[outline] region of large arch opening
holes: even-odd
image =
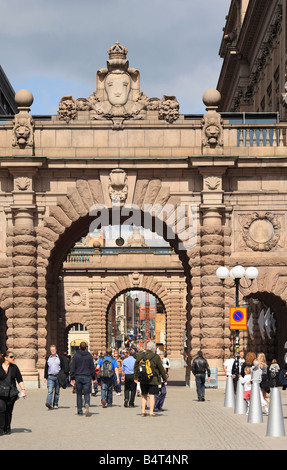
[[[148,261],[152,255],[148,250],[145,254],[147,273],[137,272],[135,265],[118,268],[118,278],[109,284],[107,278],[110,267],[97,264],[96,258],[102,259],[103,255],[98,247],[94,247],[93,264],[89,269],[78,266],[74,268],[75,273],[85,270],[86,278],[97,276],[101,281],[99,289],[86,286],[85,307],[93,312],[90,316],[83,320],[80,313],[70,316],[69,323],[82,323],[89,331],[91,347],[95,349],[104,349],[106,345],[107,330],[106,317],[107,306],[119,291],[126,291],[138,287],[144,290],[149,290],[157,295],[161,292],[166,297],[167,307],[167,343],[174,343],[171,349],[176,361],[182,365],[183,361],[182,345],[183,331],[190,333],[189,321],[191,316],[190,311],[190,302],[191,278],[187,252],[183,247],[182,241],[166,222],[152,215],[140,211],[140,218],[137,223],[142,227],[158,234],[167,242],[171,250],[171,254],[166,256],[173,260],[169,266],[153,266],[155,259],[159,260],[159,257],[153,254],[153,261]],[[64,336],[63,331],[67,326],[65,315],[67,319],[66,305],[64,300],[67,296],[63,282],[63,278],[67,273],[63,267],[72,248],[81,237],[86,237],[89,232],[102,227],[102,222],[95,224],[97,214],[93,215],[86,214],[65,228],[58,237],[50,254],[46,277],[47,295],[47,346],[51,343],[60,344],[60,349],[64,348],[63,340]],[[118,227],[126,226],[130,218],[130,212],[119,213]],[[69,292],[69,301],[77,302],[82,294],[78,292]],[[115,225],[112,212],[110,208],[106,213],[108,217],[107,221],[109,226]],[[156,285],[156,290],[148,286],[149,280]],[[157,275],[160,271],[164,272],[164,283],[162,279],[162,273]],[[175,333],[178,334],[178,338],[174,338]],[[137,274],[142,280],[136,279]],[[114,271],[118,266],[113,266]],[[177,265],[174,261],[176,257]]]
[[[256,291],[244,298],[244,305],[247,306],[248,318],[248,330],[242,335],[241,346],[246,351],[253,351],[256,353],[264,353],[268,364],[272,362],[273,358],[277,360],[281,367],[285,364],[287,356],[287,306],[285,301],[279,296],[269,292],[264,292]]]
[[[134,289],[122,291],[111,300],[107,309],[107,346],[114,348],[124,347],[127,343],[136,345],[140,349],[146,347],[148,341],[153,340],[156,344],[157,348],[162,350],[166,349],[166,310],[162,301],[150,291],[143,289],[139,290],[135,288]]]

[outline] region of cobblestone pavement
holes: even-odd
[[[184,382],[172,381],[172,375],[167,390],[167,396],[164,406],[164,411],[159,412],[157,418],[141,417],[141,398],[137,396],[135,408],[124,408],[123,403],[123,390],[121,396],[113,395],[114,407],[103,409],[100,403],[100,391],[96,397],[91,397],[90,416],[77,416],[76,395],[72,393],[72,388],[61,390],[59,410],[48,410],[45,406],[47,387],[35,390],[28,390],[28,398],[17,400],[14,410],[11,435],[0,437],[0,450],[116,450],[120,451],[131,450],[153,451],[186,450],[287,450],[287,437],[266,437],[267,419],[264,415],[264,422],[259,424],[248,423],[246,415],[235,415],[233,409],[224,407],[224,389],[206,389],[206,402],[198,402],[195,389],[184,386]],[[287,392],[281,392],[283,414],[285,423],[287,419]],[[177,371],[174,376],[178,377],[183,378],[183,372]]]

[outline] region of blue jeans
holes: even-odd
[[[164,401],[166,397],[166,386],[162,383],[160,391],[160,394],[156,395],[155,396],[155,402],[154,411],[158,411],[162,409]]]
[[[101,382],[101,399],[103,403],[103,400],[106,401],[108,406],[112,406],[113,397],[113,393],[114,379],[102,379]]]
[[[80,376],[80,375],[75,377],[76,384],[77,400],[77,406],[78,412],[82,410],[82,395],[84,395],[84,403],[86,406],[86,404],[90,405],[90,398],[91,384],[91,380],[90,376]]]
[[[114,378],[114,385],[116,393],[121,393],[121,372],[119,375],[119,385],[117,382],[117,377]]]
[[[48,375],[47,384],[48,389],[48,393],[46,401],[52,406],[58,406],[59,400],[60,388],[57,376]],[[53,399],[53,395],[54,393],[54,397]]]

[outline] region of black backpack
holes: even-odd
[[[151,363],[152,358],[156,356],[156,354],[153,354],[149,359],[147,358],[145,353],[143,353],[142,357],[139,363],[138,370],[138,377],[140,382],[147,383],[151,381],[154,375],[154,372],[152,368]]]
[[[103,362],[102,366],[101,364],[100,374],[101,378],[110,378],[113,376],[113,372],[112,359],[104,359]]]

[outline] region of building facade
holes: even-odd
[[[17,113],[17,106],[15,100],[14,101],[15,92],[2,67],[0,65],[0,116],[2,115],[6,116],[7,115],[12,115]]]
[[[181,115],[176,97],[149,98],[140,90],[139,71],[129,66],[126,49],[118,43],[110,49],[106,67],[98,70],[96,89],[88,98],[62,97],[57,115],[45,120],[32,116],[30,110],[33,100],[32,92],[20,90],[15,97],[19,111],[13,120],[0,125],[0,334],[1,348],[13,349],[27,385],[37,386],[44,367],[45,359],[50,344],[63,344],[64,330],[75,324],[82,324],[89,334],[90,350],[107,348],[107,317],[110,305],[119,294],[135,289],[150,292],[160,300],[166,315],[166,344],[168,356],[173,367],[183,366],[183,354],[187,351],[187,383],[191,377],[189,364],[200,348],[212,367],[217,367],[219,380],[224,379],[223,361],[234,353],[234,335],[230,328],[230,307],[234,306],[234,287],[230,279],[228,290],[215,275],[220,265],[232,267],[237,263],[245,267],[256,266],[260,276],[251,284],[246,282],[239,292],[239,303],[248,304],[248,329],[240,334],[240,344],[244,349],[267,352],[269,361],[275,356],[282,364],[287,337],[287,274],[286,203],[287,185],[286,162],[286,124],[282,122],[265,122],[258,113],[256,123],[246,125],[218,112],[220,92],[208,89],[203,95],[206,113],[199,117]],[[91,257],[82,265],[66,258],[78,240],[96,229],[111,225],[120,226],[125,224],[148,229],[159,234],[168,242],[171,252],[159,255],[148,252],[105,254],[98,240]]]
[[[221,94],[222,98],[219,110],[229,112],[277,112],[281,120],[286,119],[287,115],[286,101],[287,41],[287,9],[286,2],[282,0],[273,0],[269,2],[262,0],[232,0],[227,17],[219,53],[223,59],[223,63],[217,87]]]

